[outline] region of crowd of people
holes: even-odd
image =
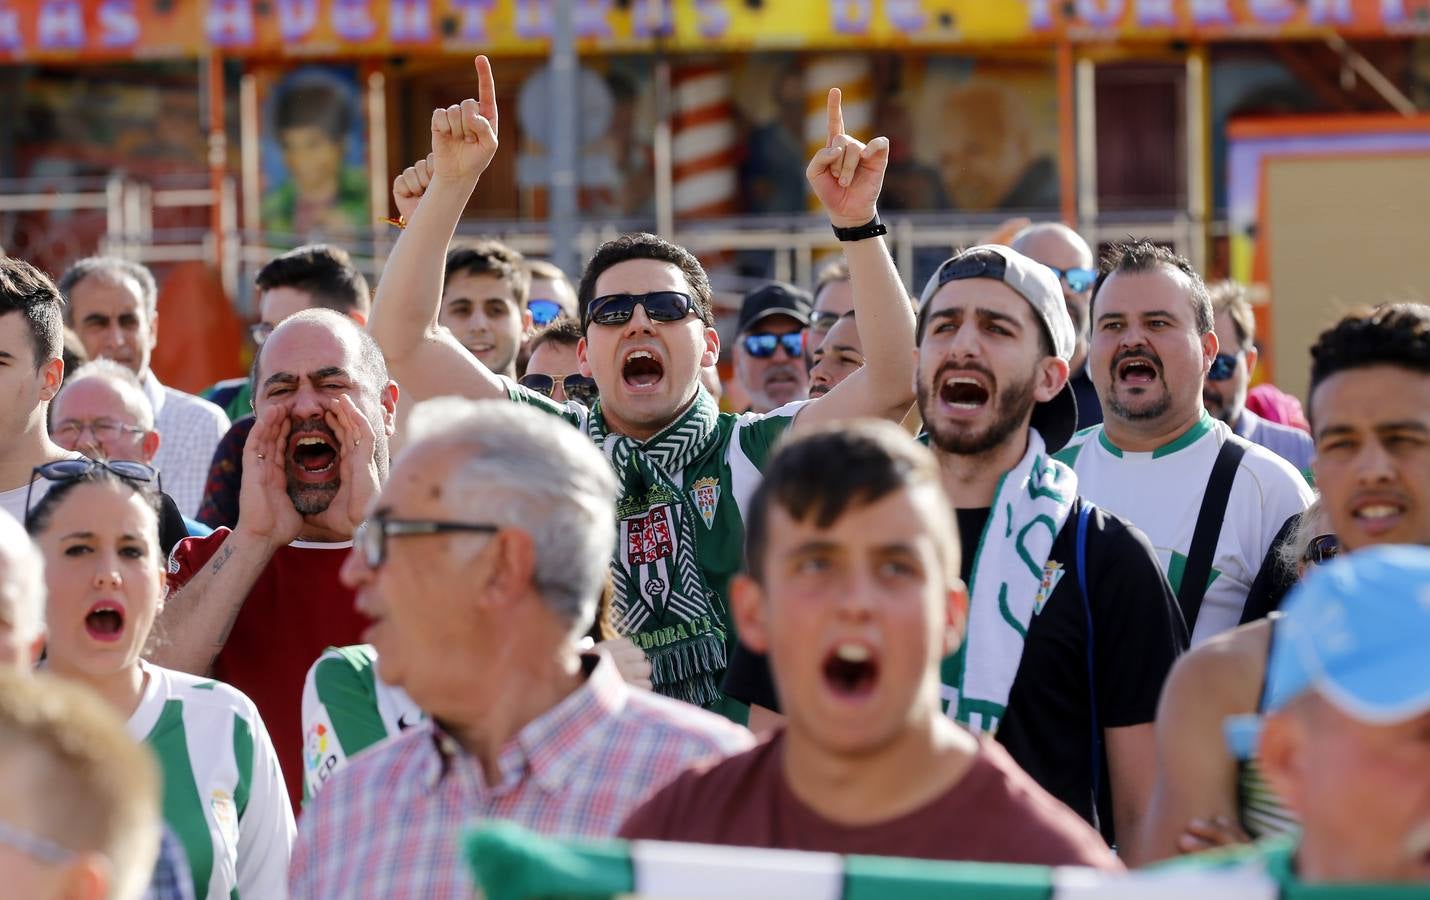
[[[722,412],[712,285],[693,253],[654,234],[627,234],[600,245],[577,282],[494,241],[454,242],[457,223],[499,146],[492,68],[477,57],[478,96],[432,113],[432,150],[393,183],[402,229],[374,293],[342,248],[314,244],[280,255],[258,272],[253,372],[194,397],[162,385],[148,366],[158,336],[154,278],[142,265],[103,256],[79,261],[55,281],[19,259],[0,260],[0,784],[0,871],[15,896],[96,898],[471,897],[476,885],[461,856],[464,828],[504,821],[548,837],[672,841],[856,855],[1091,868],[1108,877],[1186,857],[1173,871],[1213,868],[1287,892],[1351,883],[1391,895],[1430,887],[1430,449],[1430,306],[1382,301],[1329,322],[1312,349],[1305,421],[1292,397],[1255,403],[1256,317],[1239,285],[1210,283],[1174,251],[1142,239],[1114,245],[1100,260],[1074,229],[1048,222],[953,254],[911,299],[884,243],[877,210],[890,144],[846,134],[838,89],[828,95],[828,139],[806,172],[844,253],[810,287],[769,283],[744,297],[730,354],[745,411]],[[69,333],[81,359],[62,360]]]

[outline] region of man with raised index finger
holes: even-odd
[[[733,639],[726,597],[729,580],[741,568],[744,510],[775,440],[787,430],[863,415],[900,419],[913,400],[913,314],[884,242],[876,208],[889,153],[887,138],[862,143],[844,132],[839,90],[829,91],[827,145],[815,154],[806,173],[846,250],[868,365],[826,396],[767,415],[723,415],[700,381],[701,369],[714,363],[720,352],[707,276],[691,252],[650,234],[629,234],[601,245],[585,270],[577,294],[584,337],[578,347],[582,373],[595,379],[601,399],[590,409],[575,403],[558,405],[493,373],[435,325],[441,291],[442,251],[497,144],[497,102],[490,64],[478,56],[479,99],[434,112],[432,178],[389,260],[370,326],[396,376],[416,398],[455,393],[475,398],[507,398],[559,414],[598,443],[616,470],[620,484],[618,546],[613,562],[615,627],[650,655],[656,691],[722,711],[742,722],[747,711],[718,690]]]

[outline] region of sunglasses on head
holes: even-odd
[[[1045,267],[1051,271],[1075,293],[1082,293],[1094,286],[1098,274],[1097,270],[1083,267],[1077,267],[1062,269],[1049,265]]]
[[[648,318],[653,322],[673,322],[683,320],[694,308],[694,302],[689,294],[672,291],[659,291],[641,294],[615,294],[598,297],[591,301],[586,311],[586,323],[606,326],[627,324],[638,305],[643,307]]]
[[[560,381],[566,397],[588,407],[593,406],[599,392],[594,379],[577,373],[565,375]],[[557,380],[549,375],[532,373],[522,377],[519,382],[522,386],[548,397],[552,396]]]
[[[26,496],[25,507],[27,519],[31,510],[31,498],[36,475],[57,484],[83,477],[96,469],[103,469],[122,479],[140,483],[156,483],[162,491],[159,472],[151,466],[137,462],[122,460],[105,461],[83,457],[50,462],[34,468]]]
[[[1340,547],[1338,539],[1335,534],[1322,534],[1311,539],[1302,557],[1302,561],[1309,564],[1322,564],[1338,556],[1340,552]]]
[[[1224,381],[1229,379],[1234,375],[1238,362],[1242,355],[1243,351],[1238,351],[1233,354],[1219,353],[1214,359],[1208,371],[1207,378],[1212,381]]]
[[[548,299],[539,298],[528,300],[527,309],[531,312],[534,325],[539,326],[546,326],[563,314],[563,309],[558,302]]]
[[[775,354],[777,347],[783,347],[787,355],[793,358],[802,357],[804,345],[803,333],[798,331],[784,334],[777,334],[765,332],[749,334],[743,337],[741,343],[746,353],[755,358],[769,358]]]

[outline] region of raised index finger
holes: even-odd
[[[484,55],[478,55],[475,59],[479,85],[478,102],[480,114],[490,122],[494,134],[498,129],[498,109],[493,75],[489,59]]]
[[[828,137],[829,141],[827,146],[832,146],[835,139],[844,132],[844,124],[842,115],[841,92],[839,88],[833,88],[829,91],[827,103]]]

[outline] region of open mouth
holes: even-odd
[[[870,648],[865,644],[846,641],[836,645],[826,657],[822,669],[826,685],[839,697],[852,700],[861,700],[872,694],[878,682],[879,666]]]
[[[1374,535],[1390,530],[1399,523],[1408,510],[1406,504],[1391,498],[1374,498],[1360,501],[1352,508],[1352,518],[1363,528]]]
[[[628,387],[640,390],[654,388],[664,377],[664,365],[651,351],[637,350],[626,356],[622,366],[622,379]]]
[[[1146,358],[1134,358],[1122,361],[1117,368],[1117,375],[1119,379],[1133,385],[1146,385],[1154,383],[1158,377],[1158,371],[1155,364]]]
[[[124,609],[121,605],[112,601],[101,601],[93,605],[84,620],[86,631],[92,639],[108,643],[117,641],[122,637],[124,626]]]
[[[990,398],[990,391],[985,385],[976,379],[965,376],[952,376],[942,383],[939,393],[940,401],[956,410],[975,411],[986,405]]]
[[[335,439],[323,435],[305,434],[291,439],[289,457],[293,468],[301,477],[318,478],[326,475],[334,470],[338,461],[338,452]]]

